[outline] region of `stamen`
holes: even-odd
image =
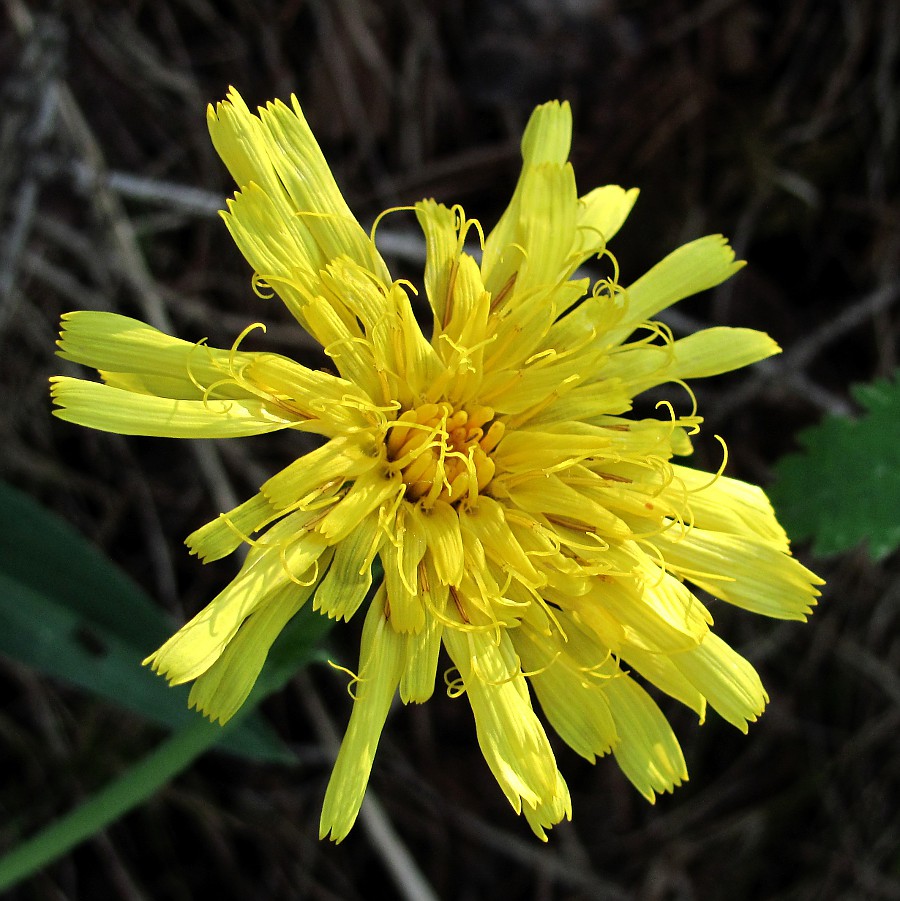
[[[573,530],[586,533],[596,533],[597,529],[593,526],[572,518],[557,514],[545,514],[548,521]]]
[[[613,268],[613,274],[611,278],[604,280],[611,288],[622,291],[619,285],[619,264],[614,254],[605,247],[597,255],[597,259],[601,261],[604,257],[608,257],[612,264]]]
[[[455,285],[457,277],[459,265],[458,258],[454,258],[450,266],[449,274],[447,284],[445,305],[443,320],[441,324],[442,329],[446,329],[452,317],[452,311]]]
[[[511,292],[515,284],[518,274],[517,270],[509,278],[492,299],[490,307],[490,313],[495,314]]]
[[[686,489],[686,494],[698,493],[706,490],[721,478],[727,465],[728,459],[728,448],[724,439],[717,434],[713,437],[721,444],[723,451],[723,458],[714,476],[705,484],[692,489]]]
[[[465,693],[465,683],[456,666],[446,669],[443,675],[448,698],[454,699],[459,697]],[[452,677],[455,672],[456,676]]]
[[[457,590],[455,586],[451,584],[449,587],[449,591],[452,598],[462,620],[464,624],[469,624],[470,622],[469,618],[463,606]]]
[[[501,421],[496,421],[491,424],[486,435],[481,439],[479,443],[485,454],[489,454],[497,447],[505,432],[505,426]]]
[[[354,686],[363,680],[358,675],[348,668],[329,659],[327,662],[329,666],[340,672],[344,673],[350,677],[350,681],[347,686],[347,691],[349,695],[354,702],[356,701],[356,696],[354,693]]]
[[[374,245],[375,239],[376,231],[382,220],[388,215],[396,212],[407,211],[415,212],[416,210],[415,206],[397,206],[386,209],[379,214],[374,221],[369,236],[370,240]]]
[[[259,273],[254,273],[251,278],[251,288],[255,294],[263,300],[267,300],[273,298],[276,292],[271,286],[267,277]]]
[[[238,336],[235,340],[230,350],[229,357],[229,369],[234,374],[234,358],[240,345],[249,333],[260,328],[265,335],[267,330],[265,324],[258,321],[247,326]]]
[[[286,555],[288,542],[282,542],[279,547],[279,554],[281,563],[284,570],[290,581],[302,587],[308,587],[315,584],[319,578],[319,560],[317,558],[312,565],[305,570],[304,574],[308,573],[310,569],[313,569],[313,577],[308,581],[303,581],[301,577],[295,576],[288,565]]]
[[[463,251],[466,238],[469,230],[473,228],[477,231],[479,238],[479,245],[482,252],[484,251],[485,239],[484,232],[479,220],[475,219],[467,219],[462,206],[458,204],[451,209],[457,216],[458,241],[457,248],[457,258]]]
[[[543,665],[538,667],[535,669],[527,671],[522,670],[522,675],[529,678],[543,674],[556,662],[562,654],[562,649],[557,648],[553,653],[549,660]]]
[[[186,365],[188,378],[195,387],[201,392],[205,391],[204,387],[195,377],[192,370],[192,358],[198,347],[202,346],[206,347],[209,358],[213,357],[206,344],[207,338],[202,338],[192,346],[188,354]]]
[[[494,475],[495,466],[489,455],[502,438],[505,426],[499,421],[491,422],[494,410],[484,405],[456,409],[452,403],[442,400],[403,411],[397,419],[385,424],[386,436],[385,445],[390,471],[400,473],[408,500],[419,502],[425,510],[440,499],[455,504],[465,500],[470,506],[477,502],[478,494],[486,489]]]

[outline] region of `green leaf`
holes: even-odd
[[[776,482],[769,494],[789,535],[798,540],[812,539],[814,554],[825,556],[845,551],[865,542],[871,556],[877,561],[893,552],[900,543],[900,380],[897,373],[893,381],[883,380],[850,389],[865,412],[856,419],[831,414],[818,425],[799,433],[798,440],[805,451],[784,457],[776,466]]]
[[[0,600],[0,652],[45,673],[101,697],[161,725],[177,730],[198,716],[187,708],[188,686],[170,687],[140,662],[172,633],[173,627],[163,613],[135,583],[70,526],[9,485],[0,483]],[[295,757],[263,719],[257,715],[223,739],[220,749],[264,761],[290,762]]]
[[[317,643],[332,624],[326,617],[315,614],[308,605],[290,621],[277,640],[257,683],[241,710],[224,726],[213,724],[194,713],[187,725],[162,743],[152,752],[71,812],[55,821],[36,835],[19,844],[0,859],[0,891],[7,889],[41,869],[143,802],[212,746],[235,735],[244,728],[254,709],[265,697],[281,688],[289,678],[312,659]]]
[[[83,841],[99,832],[128,811],[149,798],[153,793],[190,764],[194,759],[221,739],[224,730],[195,714],[194,721],[167,739],[156,749],[67,815],[60,817],[43,830],[8,851],[0,860],[0,891],[4,891],[42,869]]]

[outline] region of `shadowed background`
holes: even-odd
[[[382,209],[433,196],[492,226],[508,200],[519,171],[519,136],[535,103],[568,98],[574,111],[573,160],[581,194],[605,182],[642,189],[638,204],[613,246],[626,285],[679,244],[706,233],[725,233],[749,266],[718,290],[683,302],[668,321],[679,335],[712,324],[768,330],[786,353],[745,373],[693,384],[706,422],[693,462],[715,470],[721,457],[715,433],[729,443],[729,475],[768,485],[775,460],[795,448],[795,434],[828,412],[854,412],[849,384],[889,375],[897,365],[900,232],[898,185],[900,6],[895,0],[789,0],[785,3],[574,0],[212,2],[208,0],[31,3],[5,0],[0,35],[0,347],[0,474],[73,524],[131,574],[180,623],[211,599],[235,571],[231,559],[202,567],[179,543],[189,532],[243,498],[303,449],[294,433],[210,444],[109,436],[62,423],[49,416],[47,377],[76,370],[53,356],[59,315],[74,308],[114,310],[225,347],[253,320],[268,326],[245,346],[275,348],[318,366],[315,348],[278,303],[253,296],[248,269],[215,212],[234,189],[207,136],[204,109],[235,84],[250,106],[296,92],[352,209],[367,227]],[[704,726],[674,702],[662,704],[683,745],[692,781],[650,807],[608,759],[592,766],[555,743],[574,804],[574,822],[556,827],[545,847],[511,811],[478,752],[468,705],[437,690],[428,706],[395,709],[384,733],[370,786],[386,817],[387,831],[360,825],[340,847],[317,841],[318,814],[332,759],[332,732],[348,719],[346,677],[319,663],[263,705],[264,712],[298,757],[295,766],[253,764],[210,753],[145,805],[16,890],[16,898],[315,898],[423,897],[397,867],[405,848],[438,897],[450,899],[757,899],[900,898],[898,569],[896,555],[875,567],[863,551],[816,561],[801,544],[796,553],[829,580],[820,607],[806,627],[719,610],[716,629],[757,665],[773,701],[746,738],[712,714]],[[5,847],[69,809],[156,745],[161,731],[10,661],[0,659],[1,839]],[[395,277],[420,271],[425,249],[411,213],[386,218],[377,236]],[[355,668],[358,622],[329,636],[328,656]]]

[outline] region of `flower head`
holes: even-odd
[[[365,604],[355,704],[325,797],[320,833],[340,841],[356,819],[391,699],[423,703],[433,693],[442,647],[453,664],[450,692],[468,697],[484,757],[506,796],[538,834],[570,814],[570,798],[531,696],[562,739],[589,761],[608,753],[649,801],[688,778],[679,744],[643,681],[705,716],[707,705],[744,732],[768,700],[754,668],[712,630],[713,616],[695,591],[769,617],[803,620],[814,604],[820,580],[790,555],[788,542],[762,490],[723,475],[701,473],[673,461],[687,454],[702,419],[662,405],[658,418],[629,417],[634,397],[655,386],[724,373],[779,352],[769,336],[745,328],[712,328],[676,341],[653,316],[678,300],[721,283],[742,267],[721,235],[700,238],[675,251],[626,288],[607,247],[636,200],[637,192],[607,185],[579,197],[568,156],[572,123],[567,103],[538,106],[522,138],[523,168],[510,205],[483,243],[480,262],[465,248],[482,227],[456,208],[423,199],[414,209],[428,248],[423,287],[434,323],[427,338],[414,315],[411,284],[393,280],[381,256],[346,205],[295,99],[251,113],[235,90],[207,116],[213,142],[240,187],[222,218],[253,270],[257,293],[278,295],[302,327],[320,343],[337,373],[313,370],[281,355],[187,343],[122,315],[81,311],[64,316],[60,354],[100,371],[101,383],[58,377],[51,386],[58,417],[99,429],[138,435],[226,438],[289,429],[317,433],[324,442],[267,480],[256,495],[190,535],[186,543],[205,562],[250,545],[236,579],[146,661],[173,684],[194,680],[189,702],[214,720],[227,721],[246,699],[273,642],[288,620],[307,602],[328,617],[349,620]],[[589,257],[607,258],[612,276],[591,282],[575,273]],[[371,591],[376,556],[385,575]]]

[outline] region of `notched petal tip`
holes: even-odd
[[[340,844],[349,834],[349,829],[338,829],[336,824],[324,821],[324,815],[320,821],[318,837],[320,841],[327,839],[331,841],[336,845]]]
[[[160,655],[161,648],[142,661],[142,666],[148,666],[154,674],[160,676],[165,679],[169,686],[175,686],[189,680],[179,679],[171,674],[171,665],[166,664],[164,655]]]
[[[212,724],[217,724],[221,727],[225,726],[235,715],[240,705],[231,709],[223,709],[216,706],[216,696],[212,695],[201,698],[195,696],[195,689],[199,683],[195,683],[189,696],[188,703],[188,708],[196,711]]]
[[[166,655],[161,652],[165,649],[165,645],[141,661],[141,666],[147,666],[154,675],[162,677],[167,682],[168,686],[173,687],[182,684],[190,680],[193,676],[186,678],[180,678],[172,672],[173,667],[171,661],[167,662]]]

